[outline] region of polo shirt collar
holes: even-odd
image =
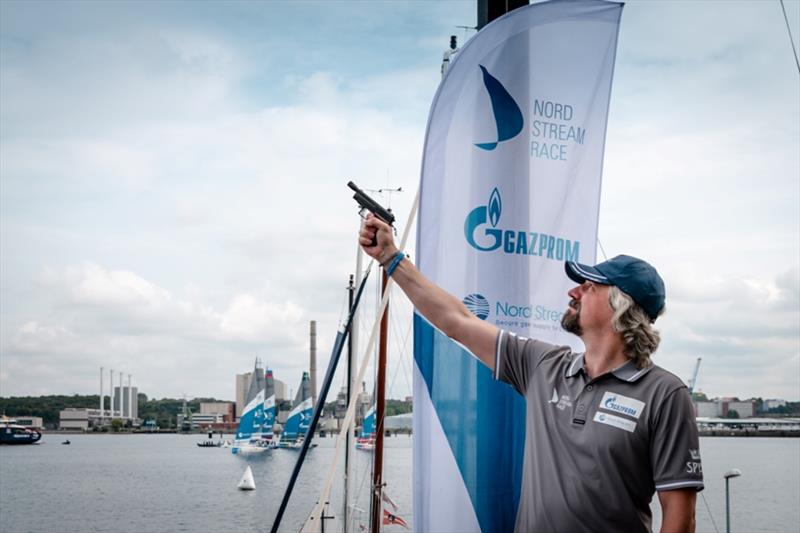
[[[628,382],[636,382],[643,376],[650,371],[653,365],[641,369],[637,369],[633,361],[629,360],[622,365],[609,372],[620,380]],[[573,377],[583,370],[584,362],[584,353],[577,354],[566,370],[566,377]]]

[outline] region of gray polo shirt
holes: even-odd
[[[498,337],[495,377],[510,384],[525,397],[527,406],[523,482],[516,522],[517,532],[564,532],[599,531],[642,532],[651,531],[650,502],[655,491],[689,488],[703,489],[698,436],[690,394],[679,378],[655,365],[640,370],[630,361],[609,373],[589,379],[583,367],[583,354],[573,353],[569,347],[557,346],[501,331]]]

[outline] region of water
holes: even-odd
[[[202,435],[70,435],[72,446],[59,445],[64,436],[46,435],[38,446],[0,447],[0,531],[41,532],[79,532],[268,531],[298,453],[281,449],[248,459],[232,455],[228,449],[196,447]],[[800,439],[760,438],[708,438],[700,439],[707,486],[703,494],[712,514],[698,496],[697,531],[715,533],[712,516],[719,531],[725,531],[724,471],[739,467],[743,476],[731,480],[732,530],[739,532],[797,532],[800,521]],[[315,502],[334,452],[334,439],[325,438],[310,453],[283,521],[281,531],[297,531]],[[386,478],[390,495],[401,508],[399,514],[412,523],[411,437],[400,436],[386,439]],[[359,509],[368,509],[369,467],[370,453],[356,452],[356,484],[360,489]],[[249,493],[235,489],[247,464],[251,464],[258,489]],[[340,514],[341,477],[338,473],[332,505],[336,514]],[[660,523],[656,496],[653,504],[656,531]],[[386,531],[403,531],[399,526],[385,526]]]

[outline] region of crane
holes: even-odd
[[[690,393],[694,392],[694,389],[696,385],[696,381],[701,361],[701,357],[698,357],[691,377],[688,383],[688,388]]]

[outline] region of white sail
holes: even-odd
[[[248,465],[238,485],[237,484],[237,488],[241,490],[255,490],[255,483],[254,478],[251,467]]]

